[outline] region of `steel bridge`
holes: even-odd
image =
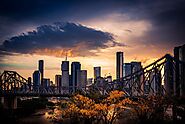
[[[62,93],[55,89],[57,88],[53,86],[49,87],[46,88],[46,87],[39,86],[35,88],[33,87],[35,87],[33,82],[30,82],[15,71],[5,71],[1,74],[0,79],[0,96],[9,96],[7,95],[16,96],[29,96],[27,97],[35,96],[52,97],[67,97],[70,95],[66,93]]]
[[[168,54],[166,54],[166,55],[145,67],[132,73],[129,75],[122,78],[118,80],[115,80],[111,82],[105,82],[101,84],[96,83],[88,87],[85,88],[87,89],[81,88],[82,89],[78,88],[80,90],[84,93],[87,94],[93,91],[98,92],[103,95],[107,94],[111,91],[116,89],[124,91],[126,95],[131,97],[136,96],[162,95],[163,96],[167,95],[170,96],[185,96],[185,63],[176,59]],[[36,96],[51,97],[69,97],[73,94],[59,90],[58,89],[58,88],[54,86],[45,88],[46,87],[39,86],[36,90],[34,87],[34,83],[29,81],[16,72],[14,71],[4,71],[0,76],[0,97],[18,97],[16,96],[25,97],[32,97]]]
[[[101,85],[97,84],[90,85],[87,91],[83,89],[79,89],[83,91],[81,92],[87,93],[92,89],[96,90],[102,94],[107,94],[111,91],[116,89],[123,90],[128,96],[132,96],[155,95],[166,95],[164,94],[173,95],[183,95],[185,91],[184,92],[185,84],[185,68],[184,70],[185,65],[184,62],[177,60],[168,54],[166,54],[166,55],[145,67],[138,70],[133,73],[118,80],[114,80],[113,82],[105,82]],[[34,87],[34,83],[29,81],[16,72],[14,71],[4,71],[0,76],[0,96],[12,95],[15,96],[54,96],[58,97],[57,96],[61,97],[71,95],[67,92],[64,92],[60,90],[58,90],[58,88],[54,86],[48,87],[47,88],[40,86],[39,87],[35,89]]]
[[[111,91],[116,89],[121,90],[125,92],[127,96],[133,97],[134,96],[149,96],[153,95],[170,96],[177,96],[177,97],[181,96],[185,96],[185,62],[180,61],[176,59],[167,53],[166,55],[162,57],[154,62],[143,68],[134,72],[129,75],[122,78],[123,79],[115,80],[110,83],[104,83],[103,85],[95,84],[89,89],[93,89],[97,90],[102,94],[107,94]]]

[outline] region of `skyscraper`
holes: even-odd
[[[85,89],[87,84],[87,70],[81,70],[80,73],[81,71],[80,78],[81,88]]]
[[[60,75],[55,75],[55,83],[57,88],[57,92],[58,90],[60,94],[61,91],[62,83],[62,76]]]
[[[49,88],[50,86],[50,79],[48,78],[43,78],[43,87],[45,88]]]
[[[81,70],[77,70],[77,82],[76,80],[77,84],[77,89],[81,89]]]
[[[45,85],[43,84],[44,72],[44,60],[39,60],[39,67],[38,68],[40,72],[41,76],[41,85]]]
[[[31,79],[32,81],[31,77],[28,77],[28,85],[30,91],[31,89]]]
[[[62,82],[62,89],[65,91],[63,92],[68,92],[69,90],[69,61],[62,61],[61,69],[62,71],[62,79],[61,84]]]
[[[41,76],[40,71],[36,70],[35,72],[34,70],[33,77],[33,86],[34,90],[38,90],[39,87],[41,83]]]
[[[69,76],[69,93],[72,93],[73,91],[72,76],[70,74]]]
[[[131,63],[124,63],[123,68],[123,77],[130,75],[132,72],[132,68]]]
[[[124,63],[123,66],[123,77],[128,76],[132,74],[132,67],[131,63]],[[127,92],[131,92],[129,88],[130,88],[131,84],[130,83],[127,83],[126,87],[125,85],[125,89],[127,89]],[[127,79],[130,79],[130,77],[127,77]]]
[[[80,62],[72,62],[71,66],[71,70],[72,82],[73,92],[75,92],[77,87],[77,81],[78,83],[77,78],[77,70],[81,70],[81,66]]]
[[[99,65],[98,67],[94,67],[94,80],[95,80],[99,77],[101,77],[101,67]]]
[[[119,79],[123,77],[123,65],[124,61],[123,52],[116,52],[116,78]]]

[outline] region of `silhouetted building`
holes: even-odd
[[[83,88],[84,90],[87,82],[87,70],[77,70],[77,87],[78,89],[82,89]]]
[[[39,60],[39,67],[38,68],[40,72],[41,76],[41,84],[43,87],[43,83],[44,73],[44,60]]]
[[[55,75],[55,83],[57,88],[57,92],[58,90],[60,94],[62,90],[62,76],[60,75]]]
[[[31,88],[31,84],[32,83],[31,79],[32,81],[31,77],[28,77],[28,84],[29,90],[33,90]]]
[[[62,71],[62,87],[63,91],[67,93],[69,90],[69,61],[62,61],[61,69]]]
[[[94,67],[94,80],[95,82],[97,78],[101,77],[101,67],[99,65],[98,67]]]
[[[43,78],[43,87],[45,88],[49,88],[50,84],[50,79],[48,78]]]
[[[69,93],[72,93],[73,92],[73,88],[72,77],[73,76],[69,75]]]
[[[81,84],[81,88],[85,89],[87,84],[87,70],[81,70],[81,75],[80,80]]]
[[[117,80],[123,77],[123,67],[124,59],[123,52],[117,52],[116,55],[116,76]]]
[[[81,66],[80,62],[72,62],[71,66],[71,70],[72,82],[73,92],[75,92],[77,87],[77,81],[78,83],[77,78],[77,71],[80,70],[81,70]]]
[[[77,70],[77,84],[76,88],[79,89],[81,89],[81,70]]]
[[[132,73],[132,64],[130,63],[124,63],[123,66],[123,76],[124,78]],[[126,83],[128,84],[124,87],[127,92],[131,92],[129,88],[130,88],[131,84],[130,83]],[[127,77],[128,80],[130,77]]]
[[[123,68],[123,77],[130,75],[132,72],[132,67],[131,63],[124,63]]]
[[[34,70],[33,77],[33,88],[34,90],[38,90],[41,83],[41,76],[40,71],[36,70],[35,72]]]

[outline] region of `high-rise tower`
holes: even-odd
[[[61,69],[62,73],[62,87],[65,92],[68,92],[69,90],[69,61],[62,61]]]
[[[44,60],[39,60],[39,65],[38,70],[40,71],[41,77],[41,85],[43,85],[44,72]]]
[[[71,67],[71,74],[72,82],[73,92],[75,92],[77,87],[77,81],[78,83],[77,77],[77,73],[80,69],[81,71],[81,66],[80,62],[72,62]]]
[[[116,55],[116,78],[119,79],[123,77],[123,65],[124,61],[123,52],[117,52]]]
[[[99,65],[98,67],[94,67],[94,77],[95,81],[98,77],[101,77],[101,67]]]
[[[33,88],[34,90],[38,90],[41,82],[41,76],[40,71],[36,70],[35,72],[34,70],[33,77]]]

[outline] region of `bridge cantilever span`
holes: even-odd
[[[126,95],[131,97],[134,96],[139,96],[158,95],[167,96],[165,95],[172,96],[181,96],[185,95],[185,86],[182,84],[185,84],[185,73],[183,73],[185,69],[185,63],[176,59],[168,54],[145,67],[130,74],[118,80],[114,80],[113,82],[105,82],[101,84],[96,83],[90,86],[89,85],[87,89],[81,89],[82,92],[86,94],[90,93],[90,90],[101,93],[99,94],[107,95],[110,91],[118,89],[119,90],[123,90],[126,94]],[[26,97],[32,97],[36,96],[36,97],[40,96],[45,97],[70,97],[73,95],[63,91],[59,92],[56,87],[49,87],[45,88],[40,86],[35,90],[33,86],[34,86],[32,81],[29,85],[27,78],[26,79],[14,71],[4,71],[0,76],[0,96],[3,97],[12,96],[17,97],[15,96]]]

